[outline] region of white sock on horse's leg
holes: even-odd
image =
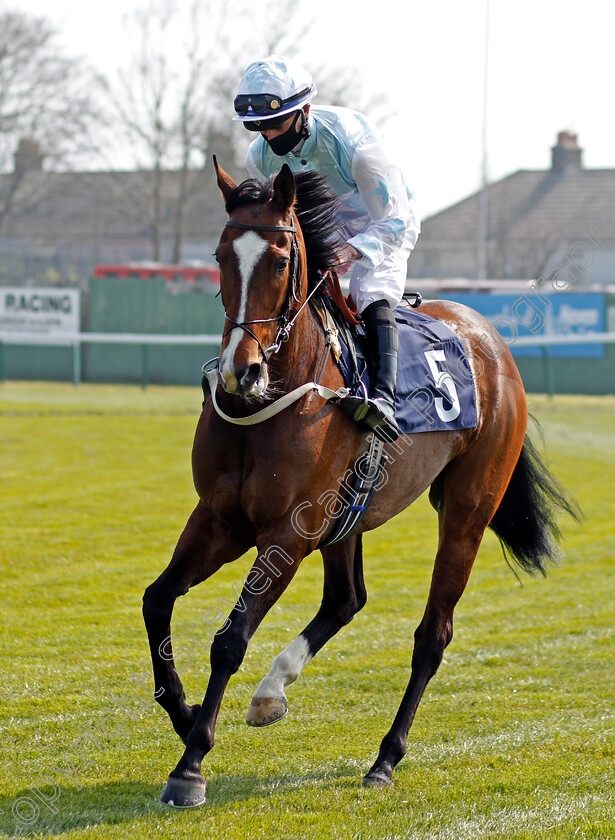
[[[312,658],[306,639],[302,633],[283,651],[274,659],[270,671],[261,681],[254,694],[247,717],[247,723],[251,725],[260,726],[275,722],[283,717],[287,711],[287,700],[284,689],[295,681],[305,666]]]

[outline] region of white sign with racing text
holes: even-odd
[[[27,333],[54,336],[79,333],[81,320],[81,292],[77,289],[22,287],[0,287],[0,332]]]

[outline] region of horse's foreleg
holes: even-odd
[[[295,536],[295,544],[287,550],[280,547],[279,543],[258,557],[253,567],[244,579],[244,584],[241,594],[222,631],[217,633],[211,646],[211,674],[203,702],[186,742],[186,749],[176,768],[171,773],[161,796],[162,802],[177,807],[194,807],[205,802],[205,781],[200,773],[203,758],[213,747],[216,721],[227,684],[232,675],[238,670],[245,655],[249,640],[266,614],[289,584],[307,550],[304,545],[297,546]]]
[[[168,566],[158,578],[146,590],[143,597],[143,614],[148,636],[153,666],[155,685],[155,699],[169,714],[175,731],[185,741],[198,713],[200,705],[190,706],[186,701],[181,681],[176,669],[172,651],[170,622],[175,601],[178,597],[187,593],[190,588],[206,579],[224,564],[239,557],[250,545],[241,544],[218,526],[207,508],[199,503],[187,523]],[[198,644],[199,631],[203,636],[205,628],[201,627],[190,633],[190,646]]]
[[[362,539],[360,535],[351,537],[343,542],[322,549],[324,568],[324,579],[322,603],[315,617],[292,643],[274,659],[270,671],[261,681],[254,694],[246,719],[249,725],[262,726],[279,721],[287,713],[287,700],[285,689],[296,680],[305,666],[324,645],[331,638],[364,606],[367,598],[363,577],[362,560]]]

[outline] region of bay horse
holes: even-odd
[[[206,784],[201,772],[202,759],[213,748],[215,725],[227,683],[240,666],[253,633],[291,581],[304,557],[320,548],[324,566],[323,599],[313,620],[276,659],[254,693],[247,720],[256,726],[279,721],[288,711],[285,691],[311,659],[367,602],[362,567],[362,533],[375,529],[413,503],[427,488],[439,522],[439,540],[426,608],[415,633],[409,683],[395,718],[362,784],[377,787],[390,786],[394,769],[406,752],[408,732],[419,703],[453,636],[453,611],[464,590],[483,535],[488,526],[498,535],[507,555],[528,572],[544,572],[560,534],[555,515],[564,511],[576,517],[576,507],[545,467],[526,434],[528,410],[522,381],[510,352],[481,315],[460,304],[443,301],[424,302],[420,310],[444,323],[461,339],[475,378],[477,422],[473,429],[416,433],[405,447],[398,441],[386,465],[386,477],[356,531],[338,542],[327,544],[341,499],[332,492],[365,451],[368,434],[327,398],[345,387],[340,369],[329,351],[327,334],[314,306],[324,274],[334,263],[335,202],[315,172],[294,176],[287,165],[264,185],[249,179],[238,186],[215,162],[218,184],[230,215],[216,250],[226,320],[217,367],[209,377],[213,386],[197,424],[192,455],[194,483],[199,498],[166,569],[145,591],[142,607],[152,655],[156,700],[167,712],[186,749],[161,794],[161,801],[175,807],[194,807],[204,803]],[[202,704],[188,705],[172,656],[170,620],[176,598],[255,546],[258,556],[244,579],[241,595],[211,645],[211,672]]]

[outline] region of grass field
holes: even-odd
[[[365,790],[359,786],[397,709],[408,678],[413,632],[424,607],[436,541],[436,517],[424,499],[364,541],[368,605],[316,658],[289,692],[290,714],[277,726],[254,730],[243,722],[251,694],[273,658],[308,622],[319,604],[322,574],[319,554],[311,555],[255,636],[242,669],[230,683],[218,725],[216,747],[204,762],[209,802],[196,812],[175,812],[158,803],[159,792],[183,750],[164,713],[150,697],[152,680],[140,605],[142,592],[167,562],[195,500],[190,471],[190,447],[201,396],[197,390],[9,383],[0,386],[0,451],[2,662],[2,788],[0,795],[0,833],[51,838],[325,838],[465,840],[480,838],[615,838],[614,710],[615,706],[615,492],[615,398],[532,398],[531,407],[543,426],[550,466],[585,509],[584,524],[565,523],[564,558],[545,580],[522,577],[522,587],[504,562],[496,539],[488,533],[456,616],[455,637],[422,702],[392,791]],[[245,557],[179,601],[174,625],[193,625],[219,597],[227,599],[253,557]],[[190,703],[201,698],[209,671],[207,641],[178,658]]]

